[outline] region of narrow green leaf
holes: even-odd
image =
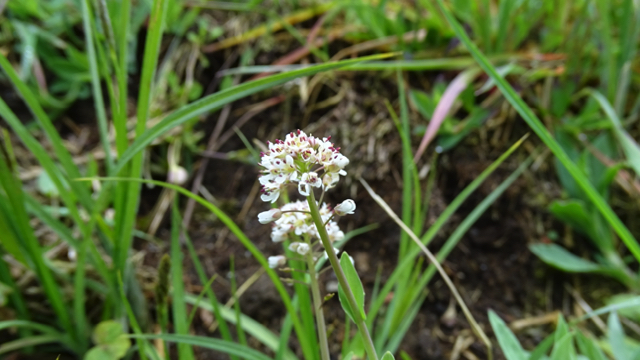
[[[597,344],[597,340],[593,340],[587,337],[578,331],[576,334],[576,342],[578,346],[579,351],[584,355],[590,360],[608,360],[604,354]]]
[[[175,196],[172,208],[171,235],[171,244],[170,248],[171,256],[171,279],[173,291],[172,298],[173,322],[176,334],[181,335],[188,335],[189,329],[185,300],[184,280],[182,272],[183,260],[183,253],[180,243],[180,230],[181,224],[178,205],[178,196]],[[178,357],[182,360],[191,360],[195,359],[193,349],[188,344],[178,343]]]
[[[489,310],[489,319],[493,330],[500,346],[507,360],[527,360],[528,356],[513,333],[506,324],[493,310]]]
[[[236,343],[214,338],[198,336],[188,335],[158,334],[160,335],[145,334],[141,335],[130,335],[130,337],[140,339],[158,339],[166,341],[173,342],[180,344],[186,344],[210,349],[220,351],[227,354],[240,356],[248,360],[270,360],[271,358],[263,354],[258,351]]]
[[[221,307],[216,296],[211,287],[205,285],[205,289],[203,289],[209,298],[207,305],[209,305],[219,325],[219,330],[224,340],[229,341],[233,341],[226,321],[221,314]],[[206,285],[206,275],[201,262],[188,234],[184,231],[185,242],[197,273],[201,283]],[[189,302],[189,294],[185,294],[186,298],[185,301]],[[238,360],[234,355],[231,360]]]
[[[593,90],[588,91],[598,102],[612,123],[613,124],[614,132],[625,154],[627,161],[636,174],[640,176],[640,147],[636,141],[632,138],[624,128],[618,116],[612,106],[604,96],[598,92]]]
[[[611,350],[617,360],[633,360],[633,355],[637,349],[629,345],[626,341],[626,337],[618,316],[614,311],[609,315],[607,324],[608,326],[608,332],[607,336],[611,347]]]
[[[365,298],[365,294],[363,286],[349,255],[345,252],[343,252],[340,258],[340,265],[344,272],[347,280],[355,298],[357,304],[359,308],[357,309],[351,309],[344,290],[340,287],[338,288],[339,299],[345,312],[348,314],[351,320],[355,322],[354,311],[359,311],[363,319],[366,319],[366,315],[364,310]]]
[[[271,330],[248,316],[244,314],[241,314],[241,325],[245,331],[268,348],[274,351],[277,351],[279,347],[279,338]],[[210,300],[208,299],[198,302],[197,297],[189,294],[185,294],[185,301],[190,304],[194,305],[211,312],[214,310]],[[223,306],[219,308],[221,316],[223,319],[238,326],[235,311]],[[286,349],[283,358],[289,360],[297,360],[296,356],[290,349]]]
[[[43,168],[47,173],[52,182],[56,185],[59,194],[64,204],[69,210],[71,215],[77,224],[84,224],[80,216],[76,205],[77,201],[77,194],[75,189],[85,188],[77,183],[71,182],[67,184],[67,179],[60,170],[53,159],[48,152],[42,145],[29,131],[26,127],[10,109],[4,101],[0,97],[0,115],[9,125],[13,131],[38,161]],[[68,191],[67,185],[71,187],[75,191]]]
[[[570,200],[568,201],[555,201],[550,205],[549,209],[554,216],[563,222],[567,223],[575,230],[591,237],[595,236],[595,231],[593,228],[592,220],[588,213],[585,205],[582,201],[576,200]]]
[[[11,225],[15,223],[10,220],[10,208],[8,205],[8,200],[0,194],[0,233],[3,234],[1,244],[5,251],[12,255],[18,261],[26,265],[26,260],[23,252],[22,243],[19,239],[19,236],[16,232],[14,226]]]
[[[89,63],[94,104],[98,121],[99,134],[105,155],[105,163],[108,175],[116,175],[111,173],[110,170],[113,166],[113,162],[110,143],[108,138],[109,134],[106,111],[102,91],[98,67],[98,62],[94,45],[94,27],[90,25],[93,18],[94,20],[94,15],[91,10],[89,0],[81,0],[81,7],[87,55]]]
[[[613,296],[606,300],[606,304],[611,306],[624,305],[620,307],[615,309],[615,310],[620,316],[628,318],[634,321],[640,321],[640,303],[634,306],[623,306],[626,304],[632,304],[640,299],[637,295],[629,293],[621,293]]]
[[[33,231],[30,220],[25,208],[24,196],[20,182],[15,177],[4,157],[0,155],[0,188],[3,188],[8,200],[8,205],[15,217],[15,228],[20,238],[24,243],[25,254],[37,276],[41,284],[47,299],[50,303],[60,324],[72,337],[76,335],[76,329],[73,327],[69,311],[64,302],[60,287],[56,282],[53,272],[45,261],[43,251]]]
[[[154,76],[156,71],[163,31],[168,0],[154,0],[152,9],[149,19],[149,25],[145,43],[137,108],[137,115],[135,133],[137,138],[144,132],[149,115],[149,109]],[[140,199],[140,184],[134,183],[126,183],[126,190],[122,188],[117,192],[119,196],[124,196],[126,200],[118,199],[117,204],[115,221],[116,235],[116,244],[114,258],[115,268],[122,273],[125,278],[127,269],[126,264],[133,239],[132,234]],[[141,177],[142,169],[142,154],[137,152],[131,156],[132,162],[128,164],[129,176],[135,178]],[[120,174],[126,162],[120,157],[117,168],[113,170],[112,174]]]
[[[615,303],[611,305],[608,305],[592,311],[572,321],[572,324],[575,324],[591,318],[597,316],[611,312],[618,311],[624,309],[640,307],[640,296],[636,296],[631,298],[620,303]]]
[[[0,68],[2,68],[11,81],[17,92],[24,100],[33,114],[49,140],[54,150],[54,153],[64,169],[68,178],[72,179],[81,177],[77,166],[73,162],[71,155],[64,145],[63,141],[55,127],[35,96],[31,91],[26,83],[20,80],[12,65],[3,54],[0,54]],[[73,191],[85,207],[91,208],[91,197],[87,189],[82,186],[72,184]],[[6,113],[11,112],[8,108],[0,110],[0,116],[6,117]],[[6,106],[3,100],[1,101],[2,107]],[[21,139],[24,143],[25,139],[21,135]],[[45,152],[46,156],[52,158]],[[59,191],[64,191],[59,188]],[[50,175],[53,174],[48,171]]]
[[[272,87],[283,84],[291,80],[301,77],[308,76],[321,72],[338,69],[346,66],[365,61],[387,58],[396,54],[390,53],[328,63],[311,66],[281,74],[273,75],[226,89],[201,99],[191,104],[185,106],[168,115],[155,126],[147,130],[136,139],[119,159],[115,172],[119,172],[133,156],[141,151],[154,140],[171,129],[182,124],[187,121],[205,113],[213,111],[233,101]]]
[[[545,358],[546,360],[546,355],[552,347],[554,343],[554,334],[549,334],[543,341],[539,343],[536,347],[531,353],[528,360],[537,360]]]
[[[25,348],[44,344],[53,343],[59,343],[59,338],[55,336],[49,335],[40,335],[36,336],[31,336],[12,341],[8,341],[0,344],[0,355],[5,354],[11,352],[18,351]]]
[[[606,268],[572,254],[563,248],[555,244],[534,244],[529,246],[530,250],[546,263],[567,272],[587,273],[590,272],[602,272],[606,270]]]
[[[125,309],[131,328],[136,335],[140,336],[142,332],[135,315],[129,302],[126,297],[124,286],[122,279],[119,273],[117,279],[118,283],[118,287],[120,298]],[[146,356],[147,352],[151,351],[151,347],[147,342],[140,338],[136,338],[136,343],[138,348],[138,352],[141,360],[145,360],[148,358]]]
[[[577,356],[573,342],[573,333],[567,333],[554,343],[554,347],[551,354],[550,360],[576,360]]]

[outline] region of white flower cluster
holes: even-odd
[[[282,214],[280,218],[276,220],[271,235],[272,242],[281,242],[290,239],[292,233],[298,236],[308,235],[311,238],[319,239],[319,235],[310,213],[308,203],[304,201],[297,201],[284,205],[280,210]],[[344,237],[344,233],[340,229],[335,221],[328,221],[333,217],[333,212],[324,202],[319,211],[328,233],[331,243],[340,240]]]
[[[298,190],[301,195],[308,197],[312,187],[328,189],[334,186],[338,182],[340,175],[344,176],[347,172],[342,169],[349,163],[349,159],[342,155],[330,140],[330,137],[321,139],[306,134],[298,129],[297,133],[292,132],[287,134],[284,141],[280,140],[268,144],[269,150],[262,154],[260,165],[264,168],[259,179],[262,189],[261,199],[266,202],[275,202],[284,188],[291,183],[298,183]]]
[[[258,217],[261,223],[275,222],[272,230],[271,237],[274,242],[281,242],[286,240],[295,239],[292,234],[305,238],[306,240],[319,239],[319,235],[315,224],[310,213],[308,203],[304,201],[298,201],[284,205],[281,209],[273,209],[260,213]],[[340,229],[336,221],[332,220],[335,215],[339,215],[337,210],[332,210],[327,204],[323,203],[319,210],[323,222],[332,243],[344,238],[344,234]],[[288,249],[300,255],[306,255],[312,248],[305,242],[292,242]],[[269,266],[273,268],[282,266],[286,263],[286,259],[282,255],[269,257]],[[347,213],[352,213],[355,209],[355,203],[351,200],[346,200],[335,208],[346,208]],[[339,249],[332,249],[337,253]]]

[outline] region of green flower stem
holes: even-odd
[[[312,251],[309,251],[306,256],[308,270],[310,277],[310,285],[312,292],[312,297],[316,320],[322,360],[330,360],[326,327],[322,306],[322,299],[320,293],[316,270],[315,269],[315,263],[313,257]]]
[[[307,199],[312,218],[317,228],[322,243],[325,249],[332,267],[337,277],[339,283],[345,293],[351,309],[359,309],[358,305],[344,273],[340,266],[338,258],[334,251],[327,232],[321,217],[315,198],[313,191],[311,191]],[[365,322],[359,311],[353,311],[354,320],[358,328],[364,344],[366,352],[371,360],[378,360],[374,345]]]

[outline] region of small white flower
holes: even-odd
[[[310,191],[310,187],[321,187],[323,183],[321,179],[319,178],[317,173],[313,172],[309,172],[302,174],[300,182],[299,181],[298,189],[301,195],[305,196],[309,196]]]
[[[77,260],[77,253],[75,249],[70,247],[68,250],[68,259],[74,262]]]
[[[310,192],[310,189],[309,184],[306,183],[301,181],[298,185],[298,190],[300,194],[306,197],[309,196]]]
[[[104,215],[104,219],[107,223],[111,223],[114,221],[115,215],[115,209],[111,208],[109,208],[105,210]]]
[[[350,199],[345,200],[336,206],[334,210],[334,213],[339,216],[343,216],[347,214],[353,214],[356,208],[356,205],[354,201]]]
[[[310,248],[308,244],[304,243],[296,242],[290,243],[289,250],[296,252],[301,255],[305,255],[309,252]]]
[[[259,223],[266,224],[279,219],[280,217],[281,219],[282,214],[281,210],[276,208],[277,209],[272,209],[258,214]]]
[[[282,255],[277,255],[279,256],[270,256],[268,259],[268,263],[270,268],[274,269],[278,267],[282,266],[286,264],[286,257]]]
[[[319,235],[315,224],[309,212],[309,207],[307,201],[297,201],[286,204],[280,208],[281,216],[274,223],[271,234],[272,241],[277,242],[281,242],[290,239],[289,232],[299,236],[303,236],[307,235],[311,238],[319,239]],[[330,220],[334,213],[327,204],[323,203],[319,210],[322,221],[326,223],[325,227],[329,236],[329,241],[334,242],[344,238],[344,234],[340,229],[336,221]]]
[[[282,242],[288,239],[288,236],[289,228],[285,227],[274,227],[271,234],[271,238],[273,242]]]
[[[327,173],[323,176],[322,180],[324,188],[325,191],[335,186],[335,184],[339,181],[340,175],[337,173]]]
[[[180,185],[184,184],[188,179],[188,172],[183,167],[179,166],[170,166],[167,181],[168,182],[173,184]]]

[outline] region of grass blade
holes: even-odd
[[[16,92],[20,95],[34,115],[37,121],[49,140],[53,148],[54,153],[61,164],[68,178],[72,179],[80,177],[80,173],[77,167],[73,162],[71,155],[68,150],[64,147],[62,139],[51,121],[35,96],[24,82],[22,82],[10,63],[4,55],[0,53],[0,66],[9,78],[15,88]],[[69,184],[76,195],[84,206],[90,209],[92,203],[90,195],[86,187],[77,184]],[[1,111],[0,115],[6,118],[7,111]],[[7,105],[2,101],[3,108]],[[22,142],[26,140],[21,137]],[[61,192],[65,190],[59,189]]]
[[[227,322],[221,313],[222,309],[216,296],[211,287],[206,287],[204,290],[209,298],[210,306],[215,317],[218,323],[219,329],[223,339],[227,341],[233,341],[228,327]],[[204,269],[199,259],[195,249],[186,231],[184,234],[186,244],[193,264],[198,275],[199,279],[202,284],[207,284],[207,278]],[[189,295],[187,294],[186,301],[189,301]],[[236,360],[238,359],[232,356],[232,360]]]
[[[503,77],[499,75],[495,68],[481,51],[475,45],[466,34],[463,28],[452,15],[445,5],[443,0],[437,0],[439,6],[458,37],[464,44],[483,70],[492,78],[505,97],[522,117],[529,126],[567,169],[572,176],[609,223],[636,259],[640,262],[640,247],[635,238],[593,186],[579,168],[574,164],[566,153],[545,127],[535,114]]]
[[[614,132],[624,153],[629,164],[638,175],[640,175],[640,148],[636,142],[629,135],[624,128],[618,116],[607,99],[600,93],[590,89],[589,94],[596,99],[608,117],[612,121]]]
[[[168,0],[156,0],[153,4],[152,12],[149,19],[149,28],[145,43],[142,71],[139,87],[140,91],[137,106],[136,137],[138,137],[144,132],[149,114],[153,78],[157,67],[160,44],[164,27],[164,21]],[[124,201],[121,197],[116,204],[120,205],[116,210],[116,240],[117,244],[114,256],[114,266],[124,274],[129,251],[133,240],[132,234],[139,202],[140,184],[132,183],[126,184],[126,191],[117,191],[118,195],[124,196]],[[140,178],[142,169],[142,153],[136,152],[131,157],[132,161],[129,165],[129,177]],[[127,161],[120,158],[116,169],[114,169],[113,174],[119,174]]]
[[[113,168],[113,160],[111,154],[111,149],[108,137],[108,129],[106,111],[100,81],[100,77],[98,67],[98,61],[96,57],[96,53],[93,40],[93,29],[91,22],[93,15],[90,8],[89,0],[82,0],[81,7],[87,54],[91,77],[92,93],[98,121],[99,135],[105,154],[105,158],[107,173],[111,174],[110,169]]]
[[[71,216],[77,224],[84,224],[81,218],[76,205],[77,201],[77,194],[76,189],[81,189],[87,190],[84,186],[77,183],[67,181],[68,179],[63,175],[53,159],[38,140],[32,136],[27,128],[10,109],[4,101],[0,97],[0,115],[9,125],[22,142],[38,161],[55,185],[65,206],[69,209]],[[66,188],[67,183],[71,187],[72,191]],[[2,62],[2,57],[0,53],[0,65]]]
[[[263,354],[258,351],[236,343],[214,338],[198,336],[186,335],[160,334],[158,335],[143,334],[141,335],[131,335],[132,338],[139,339],[158,339],[171,342],[175,342],[179,344],[192,345],[215,350],[232,355],[240,356],[248,360],[270,360],[271,358]]]
[[[170,248],[171,258],[171,277],[173,290],[172,299],[173,323],[176,335],[187,335],[189,332],[189,327],[186,309],[184,283],[182,271],[183,259],[183,255],[180,243],[180,227],[181,223],[179,214],[178,203],[178,197],[175,196],[172,212],[171,249]],[[182,343],[178,343],[178,357],[182,360],[194,360],[194,355],[193,350],[188,344]]]
[[[40,335],[38,336],[23,337],[17,340],[6,342],[0,345],[0,355],[5,354],[9,352],[16,351],[28,347],[50,343],[55,343],[60,341],[59,337],[50,335]]]
[[[241,325],[245,331],[259,341],[268,348],[274,351],[279,350],[279,337],[266,327],[246,315],[242,314],[241,317],[242,321]],[[209,299],[198,302],[198,299],[194,295],[185,294],[185,301],[190,304],[195,305],[205,310],[212,312],[213,308]],[[236,322],[236,315],[234,311],[226,307],[220,307],[220,313],[223,319],[235,325],[239,325]],[[297,360],[297,358],[291,350],[285,349],[283,360]]]
[[[63,329],[70,334],[74,339],[77,334],[69,314],[71,312],[66,308],[60,288],[56,282],[53,273],[46,263],[43,252],[30,224],[28,215],[25,208],[25,203],[21,185],[12,172],[4,156],[0,155],[0,187],[3,188],[9,202],[9,206],[14,213],[18,235],[24,243],[24,247],[29,263],[37,274],[47,298],[49,300],[59,322]]]
[[[266,89],[282,84],[299,77],[309,76],[320,72],[333,70],[364,61],[381,59],[396,55],[393,53],[375,55],[354,59],[317,65],[281,74],[277,74],[220,91],[181,108],[167,116],[155,126],[147,130],[137,138],[120,158],[115,170],[115,174],[123,169],[132,158],[158,137],[175,127],[195,117],[220,108],[226,104]]]

